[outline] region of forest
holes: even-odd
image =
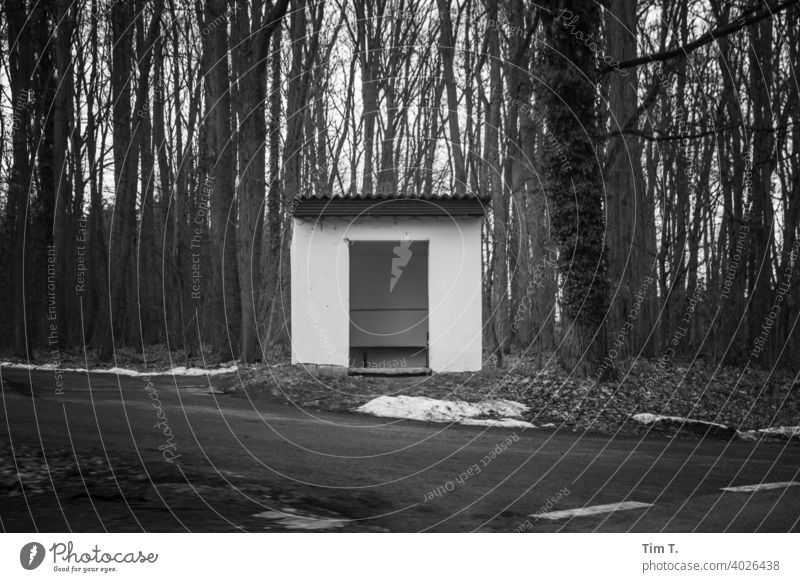
[[[600,380],[614,378],[631,360],[694,361],[763,369],[800,367],[800,289],[797,258],[800,245],[800,10],[798,0],[605,0],[597,2],[495,0],[2,0],[0,16],[0,352],[29,360],[57,360],[61,352],[79,351],[108,362],[119,349],[164,349],[208,362],[278,362],[291,350],[289,253],[295,204],[300,197],[385,192],[414,197],[432,193],[479,194],[487,202],[482,241],[485,362],[503,368],[510,353],[532,358],[554,355],[577,373]]]

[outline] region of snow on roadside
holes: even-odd
[[[800,426],[795,426],[791,427],[787,426],[781,426],[779,427],[775,427],[763,429],[759,429],[758,432],[763,433],[768,436],[781,436],[789,438],[794,437],[800,437]]]
[[[380,396],[357,408],[356,411],[384,418],[402,418],[412,420],[431,422],[455,422],[467,425],[513,428],[536,428],[532,424],[519,419],[522,413],[528,410],[527,406],[513,401],[500,399],[475,403],[439,400],[424,397],[404,396]]]
[[[726,430],[730,428],[723,424],[674,416],[667,416],[648,413],[641,413],[631,416],[634,420],[645,425],[651,425],[655,423],[664,422],[683,424],[688,424],[703,425]]]
[[[83,368],[63,368],[50,364],[38,365],[7,362],[0,362],[0,367],[5,368],[49,371],[56,370],[64,372],[104,374],[111,374],[134,377],[147,376],[211,376],[235,372],[239,369],[237,366],[204,369],[200,368],[180,366],[164,371],[150,371],[144,372],[117,367],[107,368],[97,368],[90,370]]]
[[[780,426],[762,429],[743,431],[739,431],[739,437],[744,440],[753,441],[758,441],[764,438],[771,439],[773,438],[788,441],[800,441],[800,426]]]
[[[505,418],[499,419],[470,419],[472,418],[458,420],[459,424],[473,426],[481,426],[505,428],[537,428],[532,424],[523,420]]]
[[[672,426],[689,426],[716,430],[729,433],[739,439],[749,441],[758,441],[765,437],[791,441],[792,440],[800,440],[800,426],[783,426],[752,430],[737,430],[723,424],[674,416],[667,416],[648,413],[633,414],[632,419],[647,426],[651,426],[659,424],[666,424]]]

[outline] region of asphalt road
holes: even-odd
[[[514,430],[388,420],[354,414],[319,413],[276,402],[251,402],[246,398],[211,393],[207,377],[153,376],[151,386],[140,377],[63,373],[63,394],[56,393],[54,372],[3,368],[0,407],[0,451],[11,446],[42,451],[51,470],[60,463],[95,467],[95,472],[77,471],[69,478],[55,476],[46,491],[0,496],[0,527],[6,531],[300,531],[310,529],[333,531],[623,531],[800,532],[800,486],[743,493],[722,492],[721,487],[800,480],[800,446],[681,438],[616,436],[576,433],[564,430]],[[630,501],[653,504],[649,507],[555,520],[532,518],[550,501],[549,512]]]

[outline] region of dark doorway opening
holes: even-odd
[[[414,369],[427,370],[429,357],[428,300],[428,241],[355,241],[350,243],[350,367],[356,370],[392,373],[396,371]]]

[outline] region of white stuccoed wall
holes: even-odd
[[[481,218],[418,217],[365,217],[354,221],[349,218],[295,219],[291,250],[292,302],[292,362],[347,366],[349,349],[349,248],[346,240],[429,240],[429,331],[430,339],[429,364],[434,372],[458,372],[480,370],[482,361],[481,272]]]

